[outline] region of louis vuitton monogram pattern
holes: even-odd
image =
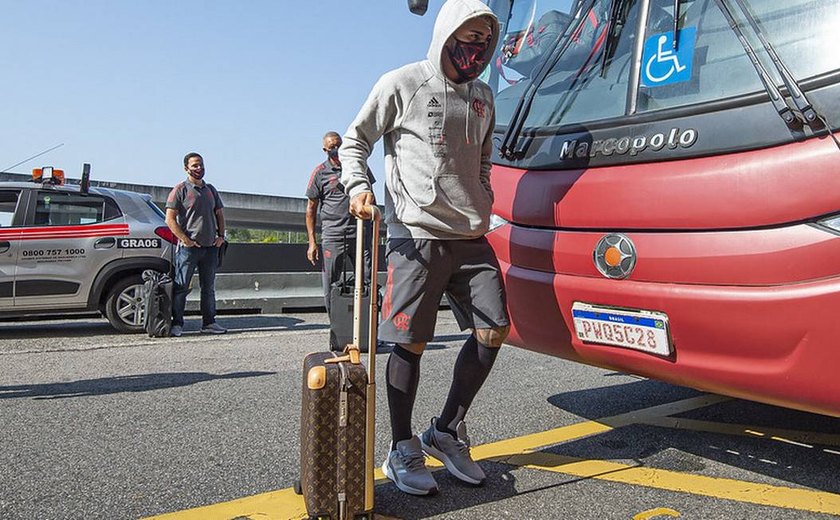
[[[339,495],[344,493],[346,497],[345,518],[352,519],[355,515],[364,514],[365,496],[365,462],[366,392],[367,374],[363,364],[354,365],[348,362],[324,364],[325,360],[336,355],[330,352],[311,353],[304,359],[301,425],[301,486],[307,511],[310,516],[328,516],[333,519],[340,519]],[[312,390],[307,387],[307,374],[314,366],[326,366],[326,384],[322,389]],[[347,426],[340,426],[340,391],[347,384]]]

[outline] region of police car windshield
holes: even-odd
[[[560,125],[573,125],[678,107],[695,105],[764,91],[764,87],[747,53],[715,2],[711,0],[680,0],[676,25],[679,29],[676,47],[674,43],[674,0],[650,0],[647,13],[642,13],[643,0],[598,0],[575,20],[571,18],[580,6],[576,0],[513,0],[509,12],[498,12],[503,18],[504,31],[494,65],[485,77],[496,91],[497,122],[501,126],[507,126],[521,98],[530,91],[534,94],[522,127],[532,131]],[[743,0],[761,24],[764,34],[798,82],[840,70],[840,53],[834,52],[840,43],[840,3],[820,0]],[[747,20],[738,9],[734,9],[738,23],[774,82],[782,86],[782,79]],[[570,40],[539,84],[532,84],[539,75],[535,54],[550,52],[566,39]],[[616,22],[609,30],[611,17]]]

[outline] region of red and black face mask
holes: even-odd
[[[447,53],[453,65],[458,76],[458,83],[462,83],[473,80],[479,75],[484,68],[486,61],[485,53],[489,45],[489,41],[481,42],[463,42],[457,39],[453,38],[452,44],[446,47]]]

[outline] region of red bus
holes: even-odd
[[[496,155],[491,179],[495,193],[493,228],[488,235],[503,268],[512,323],[510,344],[555,356],[726,395],[840,417],[840,261],[840,144],[834,135],[840,113],[840,1],[813,0],[489,0],[503,26],[499,52],[483,78],[496,90]]]

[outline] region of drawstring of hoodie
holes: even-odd
[[[444,88],[444,96],[443,111],[443,115],[441,133],[442,133],[441,138],[442,141],[445,140],[446,124],[447,112],[448,84],[447,79],[443,78]]]
[[[469,82],[468,87],[468,93],[466,103],[465,130],[465,136],[466,144],[471,144],[470,131],[470,124],[471,102],[473,94],[473,86],[472,82]],[[443,117],[442,140],[445,136],[446,118],[448,113],[447,111],[449,82],[443,77],[444,94],[443,107]]]
[[[466,144],[471,144],[470,139],[470,122],[471,104],[473,88],[473,83],[471,80],[468,85],[467,108],[466,121],[465,126],[465,130]]]

